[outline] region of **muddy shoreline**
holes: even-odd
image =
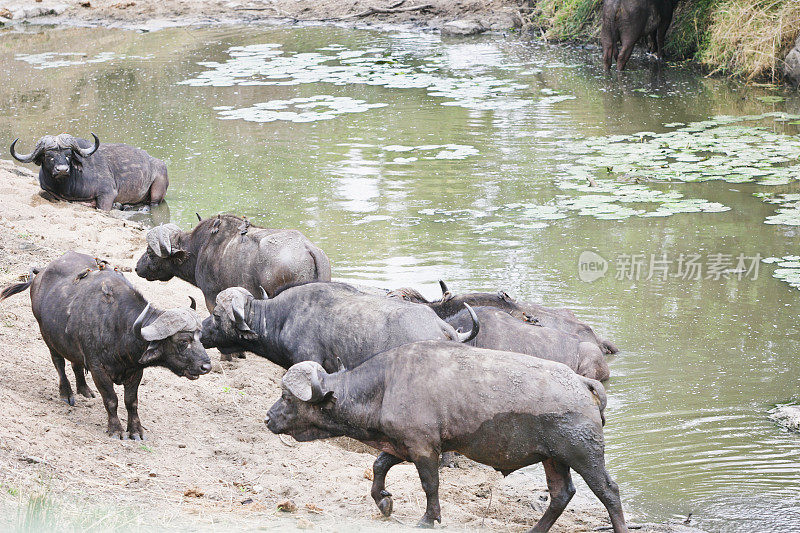
[[[100,398],[78,398],[74,408],[59,401],[56,375],[24,292],[0,304],[0,401],[4,406],[0,419],[0,523],[7,529],[18,526],[37,497],[51,508],[44,530],[85,529],[100,519],[101,529],[120,527],[139,530],[222,529],[253,530],[266,528],[330,530],[346,524],[357,530],[405,531],[421,515],[425,501],[413,465],[399,465],[389,476],[388,487],[395,496],[395,520],[382,520],[368,494],[372,454],[361,445],[342,439],[301,444],[280,439],[263,428],[262,417],[279,393],[280,368],[257,356],[220,364],[217,350],[209,351],[215,366],[211,374],[191,383],[160,369],[146,370],[140,393],[140,411],[148,440],[143,443],[113,441],[104,435],[106,417]],[[0,286],[13,282],[33,265],[45,264],[65,251],[74,250],[100,257],[123,269],[127,278],[154,304],[163,308],[179,305],[191,296],[202,302],[201,291],[180,280],[149,283],[130,272],[145,246],[143,225],[123,219],[120,211],[105,214],[84,206],[42,199],[33,172],[7,161],[0,161],[0,178],[6,185],[0,194]],[[461,468],[445,469],[440,477],[444,526],[457,528],[522,531],[532,526],[548,504],[543,473],[516,473],[506,478],[488,468],[465,462]],[[565,532],[592,531],[609,523],[606,512],[582,482],[577,494],[552,531]],[[681,523],[647,525],[643,531],[689,531]],[[278,512],[277,505],[290,498],[299,509],[291,513]],[[632,523],[641,522],[630,505],[626,513]]]
[[[502,31],[518,28],[523,24],[523,2],[511,0],[495,0],[452,2],[445,0],[409,0],[389,2],[381,0],[326,0],[322,1],[298,0],[235,1],[201,0],[194,1],[172,0],[158,1],[148,0],[126,1],[108,0],[68,0],[62,1],[46,0],[31,7],[31,2],[11,1],[0,2],[0,20],[9,26],[23,21],[38,24],[53,24],[99,26],[149,31],[172,26],[261,23],[282,24],[299,22],[337,24],[353,27],[377,27],[386,28],[399,25],[428,30],[441,30],[443,26],[452,21],[468,21],[477,23],[485,30]]]

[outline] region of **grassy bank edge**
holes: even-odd
[[[667,58],[681,60],[692,60],[709,72],[752,82],[782,82],[784,61],[800,33],[800,0],[684,0],[678,5],[667,39]],[[598,41],[601,24],[600,17],[603,0],[530,0],[526,24],[549,40],[568,41]]]

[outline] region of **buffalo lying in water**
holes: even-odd
[[[197,313],[188,309],[157,310],[148,303],[120,273],[88,255],[67,252],[40,271],[33,270],[28,281],[8,286],[0,292],[0,301],[29,287],[33,313],[39,324],[41,333],[59,375],[59,389],[61,398],[70,405],[74,405],[75,399],[65,372],[65,359],[71,362],[78,392],[87,397],[94,397],[85,380],[85,370],[89,371],[102,397],[108,416],[107,434],[122,439],[124,435],[117,413],[118,400],[113,384],[124,384],[124,400],[128,415],[127,433],[131,439],[140,440],[145,436],[138,415],[138,388],[145,368],[151,366],[166,367],[177,375],[193,379],[211,370],[210,360],[200,341],[201,322]]]
[[[258,300],[243,288],[233,287],[219,293],[212,316],[204,319],[202,341],[204,346],[232,350],[247,350],[267,358],[285,369],[301,361],[313,361],[332,372],[341,367],[353,368],[375,354],[411,342],[435,339],[466,342],[479,332],[478,322],[473,322],[470,333],[459,333],[428,308],[402,301],[363,293],[351,286],[340,283],[308,283],[283,289],[273,298]]]
[[[431,528],[440,519],[438,460],[442,452],[454,450],[478,462],[489,465],[505,475],[542,461],[551,497],[550,505],[532,531],[548,531],[560,516],[575,492],[569,469],[576,471],[607,508],[615,533],[627,531],[618,489],[605,468],[603,427],[606,398],[602,384],[576,374],[565,365],[510,352],[485,350],[451,342],[428,341],[401,346],[374,356],[352,370],[329,373],[315,362],[303,362],[291,367],[282,379],[282,397],[270,408],[265,421],[269,430],[278,434],[286,433],[301,441],[341,436],[351,437],[383,451],[375,462],[371,495],[381,511],[388,516],[394,508],[390,493],[384,489],[387,470],[405,460],[415,463],[427,500],[426,510],[418,525]]]
[[[520,353],[565,364],[578,374],[595,380],[604,381],[610,377],[609,367],[601,350],[596,344],[583,341],[574,335],[551,328],[539,326],[518,319],[500,309],[489,307],[476,307],[474,311],[480,324],[480,330],[475,338],[468,342],[471,346],[496,350]],[[469,328],[472,319],[464,310],[445,320],[456,328]]]
[[[218,293],[230,287],[242,287],[251,293],[260,296],[263,289],[269,297],[280,287],[300,282],[331,281],[330,261],[325,253],[297,230],[269,229],[252,226],[246,219],[232,215],[219,215],[200,221],[191,232],[183,232],[176,224],[166,224],[152,228],[147,234],[147,248],[136,264],[136,274],[150,281],[166,281],[176,276],[200,288],[204,295],[208,310],[213,311]]]
[[[437,315],[446,320],[460,312],[466,302],[473,307],[494,307],[502,310],[518,319],[561,331],[576,336],[582,341],[589,342],[595,344],[605,353],[617,353],[618,349],[613,343],[598,336],[589,325],[577,319],[570,309],[549,308],[538,304],[516,300],[503,291],[495,293],[470,293],[459,295],[454,295],[448,289],[444,282],[440,281],[443,295],[440,301],[429,301],[413,288],[402,288],[390,292],[388,296],[427,305],[435,311]]]
[[[130,205],[144,204],[157,205],[164,199],[168,185],[167,169],[164,162],[150,156],[143,150],[124,144],[101,143],[95,134],[93,143],[67,134],[61,134],[56,136],[48,135],[41,138],[30,154],[19,154],[14,150],[19,138],[13,141],[10,148],[11,155],[17,160],[24,163],[34,163],[40,167],[39,180],[41,188],[61,200],[86,203],[101,210],[109,211],[115,203]]]

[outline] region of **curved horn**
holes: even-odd
[[[95,142],[93,147],[84,149],[80,147],[76,139],[72,139],[70,147],[76,153],[85,158],[87,158],[96,152],[100,145],[100,140],[92,131],[91,135],[93,136]]]
[[[262,300],[266,300],[270,298],[269,297],[266,291],[263,287],[264,286],[259,285],[259,287],[261,294],[261,298]]]
[[[32,152],[28,154],[18,154],[15,150],[15,146],[19,139],[20,138],[16,138],[12,143],[10,147],[10,153],[13,158],[23,163],[30,163],[39,155],[41,143],[38,143]]]
[[[342,361],[340,357],[337,356],[336,359],[337,366],[338,368],[337,372],[341,372],[346,370],[346,368]]]
[[[443,296],[447,293],[449,292],[448,288],[446,284],[443,280],[440,279],[439,282],[440,287],[442,291]]]
[[[472,327],[470,332],[466,333],[457,332],[459,342],[467,342],[475,338],[479,332],[480,326],[477,316],[474,311],[470,305],[465,303],[464,306],[468,311],[472,320]]]
[[[141,331],[143,324],[145,318],[149,312],[151,308],[149,301],[144,309],[137,318],[134,323],[132,328],[134,333],[137,337],[142,338]]]
[[[198,215],[200,214],[196,212],[195,214],[196,214],[198,221],[202,221],[202,219],[200,215]]]
[[[190,296],[189,295],[190,303],[190,307],[191,309],[196,311],[196,302],[194,298]]]
[[[313,404],[318,403],[324,399],[326,395],[326,392],[322,388],[321,382],[318,371],[315,367],[311,371],[310,381],[311,391],[311,397],[308,401]]]
[[[159,251],[156,253],[161,257],[167,257],[171,255],[171,241],[170,236],[167,232],[163,230],[158,232],[158,243]]]
[[[244,304],[241,298],[234,298],[231,302],[231,309],[233,313],[235,321],[236,327],[239,331],[250,332],[252,331],[246,322],[245,317]]]

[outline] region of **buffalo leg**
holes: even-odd
[[[424,528],[433,528],[435,520],[441,523],[441,515],[438,489],[439,491],[439,475],[438,470],[439,454],[437,453],[427,456],[419,457],[414,460],[427,501],[425,513],[416,526]]]
[[[533,533],[547,532],[561,515],[575,493],[575,489],[571,479],[569,466],[550,458],[543,461],[547,484],[551,499],[549,506],[542,517],[531,531]]]
[[[657,57],[662,61],[664,57],[663,50],[665,42],[665,38],[669,25],[669,23],[664,24],[663,22],[659,26],[656,33],[656,51]]]
[[[65,359],[51,348],[50,351],[52,360],[59,376],[59,388],[60,398],[70,406],[75,406],[75,400],[72,389],[65,372]]]
[[[138,414],[138,388],[142,378],[143,371],[140,369],[124,382],[124,400],[128,416],[127,430],[129,438],[133,440],[144,440],[144,434]]]
[[[165,197],[168,185],[168,180],[165,169],[164,173],[157,176],[150,187],[150,197],[149,201],[151,206],[155,206],[161,203]]]
[[[116,192],[106,193],[108,192],[100,193],[96,199],[96,208],[105,211],[110,211],[113,207],[116,196]]]
[[[393,501],[389,492],[385,490],[385,481],[388,471],[394,466],[402,462],[402,459],[388,453],[382,452],[375,461],[373,465],[373,482],[371,490],[371,495],[382,514],[387,517],[391,515],[393,508]]]
[[[94,398],[95,396],[88,386],[85,377],[85,368],[82,364],[78,363],[72,363],[72,366],[76,381],[77,392],[85,397],[90,398]]]
[[[602,457],[599,461],[593,462],[589,462],[587,467],[579,471],[576,469],[583,478],[585,482],[607,509],[612,523],[614,533],[627,533],[628,529],[626,524],[619,494],[618,486],[611,478],[605,468]]]
[[[118,398],[114,390],[114,383],[102,369],[92,369],[92,376],[94,381],[103,400],[108,416],[108,421],[107,434],[113,438],[120,439],[124,439],[124,434],[121,423],[117,414]]]
[[[635,46],[636,40],[632,40],[628,38],[623,38],[622,44],[617,61],[617,70],[620,71],[624,70],[626,65],[632,54]]]

